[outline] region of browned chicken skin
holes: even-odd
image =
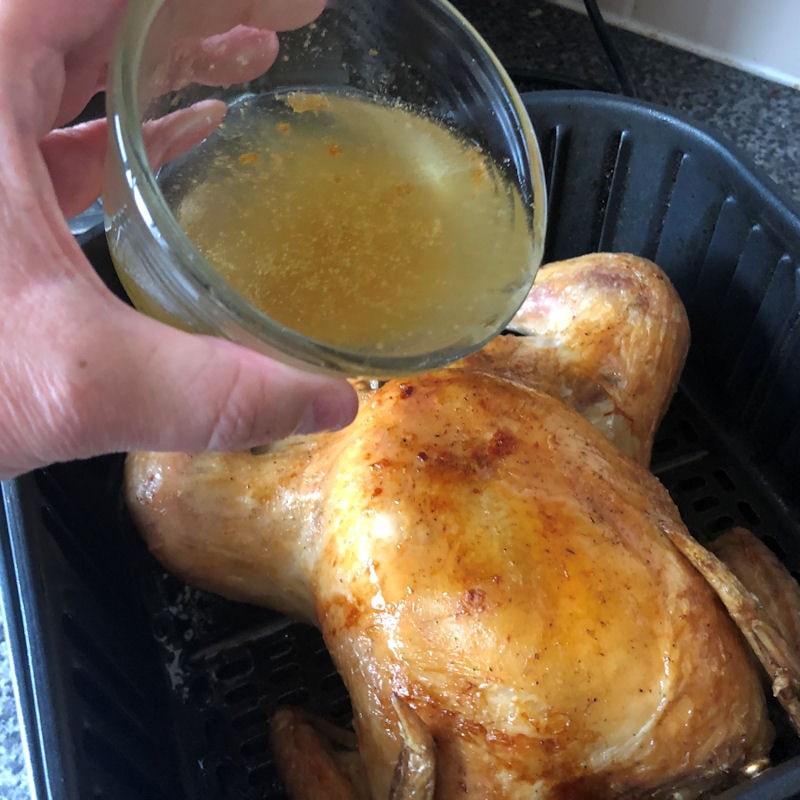
[[[466,361],[472,369],[484,365],[491,373],[536,386],[576,409],[627,454],[648,467],[654,434],[675,391],[689,343],[689,329],[684,308],[670,281],[648,261],[625,254],[597,254],[542,266],[534,288],[508,327],[522,337],[499,336]]]
[[[543,293],[521,310],[518,324],[526,337],[505,337],[459,365],[365,391],[357,421],[341,432],[293,438],[261,454],[131,454],[127,464],[126,492],[133,517],[157,558],[188,581],[232,598],[268,605],[319,626],[351,697],[364,777],[335,785],[354,797],[533,798],[692,796],[767,755],[773,739],[758,671],[737,629],[709,585],[670,540],[687,534],[669,495],[646,468],[653,432],[674,390],[689,340],[685,317],[673,289],[655,266],[634,257],[596,255],[542,269],[535,290]],[[416,759],[435,770],[415,791],[397,795],[398,763],[413,771]],[[594,298],[587,307],[568,294],[579,283]],[[283,719],[280,723],[299,741],[311,730]],[[315,797],[308,783],[295,789],[298,797]]]

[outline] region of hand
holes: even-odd
[[[238,449],[266,443],[295,432],[341,427],[354,417],[356,397],[348,382],[295,370],[225,341],[184,333],[148,319],[114,297],[101,282],[70,234],[65,220],[90,204],[100,192],[106,144],[105,121],[96,121],[66,130],[55,130],[77,115],[91,96],[103,86],[111,44],[125,5],[123,0],[4,0],[0,7],[0,167],[0,296],[4,305],[0,321],[0,479],[54,462],[131,449],[175,450]],[[239,22],[262,58],[261,69],[278,53],[274,30],[300,25],[319,13],[323,0],[228,0],[211,6],[213,15],[202,21],[207,49],[225,47],[223,33]]]

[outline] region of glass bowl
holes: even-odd
[[[475,351],[505,326],[528,293],[541,260],[546,222],[545,186],[537,140],[521,99],[495,55],[463,16],[444,0],[330,0],[314,18],[271,21],[270,0],[145,0],[130,4],[115,48],[107,94],[110,143],[104,200],[109,251],[132,303],[143,312],[187,330],[221,336],[298,366],[367,377],[388,377],[437,367]],[[272,34],[262,27],[291,28]]]

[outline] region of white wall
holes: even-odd
[[[776,81],[800,88],[800,0],[597,0],[607,21],[714,59],[729,63]],[[562,6],[584,11],[582,0],[550,0]]]

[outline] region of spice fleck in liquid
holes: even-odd
[[[291,93],[249,97],[232,106],[221,128],[163,180],[163,190],[185,232],[213,267],[252,303],[278,322],[317,341],[356,352],[377,352],[395,357],[449,347],[466,347],[485,340],[522,301],[534,263],[528,211],[518,191],[478,147],[455,136],[439,124],[400,107],[381,104],[356,94]]]

